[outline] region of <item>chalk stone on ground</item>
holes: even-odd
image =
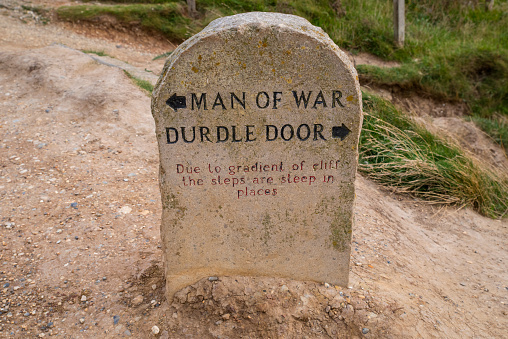
[[[347,285],[355,192],[354,185],[358,156],[358,141],[362,119],[361,94],[356,71],[347,57],[320,28],[297,16],[272,13],[247,13],[215,20],[202,31],[180,45],[168,59],[154,91],[152,103],[160,154],[160,184],[163,206],[161,232],[166,272],[167,295],[170,301],[175,292],[205,277],[234,275],[279,277]]]

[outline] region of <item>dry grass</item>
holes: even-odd
[[[361,140],[361,150],[359,168],[367,177],[393,189],[397,192],[415,195],[432,203],[451,204],[469,206],[474,208],[484,215],[496,218],[505,217],[508,210],[508,179],[505,174],[494,172],[467,155],[458,147],[431,133],[410,118],[405,116],[389,103],[368,93],[364,93],[364,103],[365,117]]]

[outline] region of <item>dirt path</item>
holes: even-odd
[[[44,25],[35,17],[19,6],[20,1],[11,1],[7,4],[9,8],[17,8],[17,11],[0,7],[0,28],[3,34],[0,39],[3,49],[25,49],[45,47],[55,43],[64,45],[74,49],[100,52],[138,67],[158,74],[163,66],[164,60],[155,61],[151,60],[158,55],[173,50],[175,46],[169,42],[165,42],[147,35],[132,36],[126,33],[102,31],[96,28],[81,26],[73,28],[71,24],[55,23]],[[26,4],[37,4],[37,2],[30,2]],[[0,0],[0,4],[6,1]],[[17,7],[14,3],[18,3]]]
[[[11,16],[2,16],[0,22],[0,232],[0,338],[30,338],[52,336],[67,338],[153,337],[174,338],[352,338],[503,338],[508,327],[508,274],[506,270],[508,222],[486,219],[467,209],[433,208],[416,200],[393,195],[361,177],[357,181],[356,225],[354,229],[350,288],[269,278],[220,277],[204,280],[180,292],[171,305],[165,300],[159,239],[160,205],[157,176],[158,157],[149,97],[132,83],[120,69],[99,63],[86,54],[53,43],[62,43],[77,49],[101,49],[143,71],[146,67],[156,73],[163,63],[152,63],[151,59],[161,51],[146,52],[143,47],[117,48],[114,41],[87,38],[51,25],[24,24]],[[159,327],[158,335],[152,331],[153,325]]]

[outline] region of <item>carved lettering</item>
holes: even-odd
[[[194,104],[196,104],[197,109],[201,109],[201,105],[203,105],[203,109],[207,111],[206,93],[202,93],[198,101],[196,94],[195,93],[191,93],[191,109],[194,110]]]

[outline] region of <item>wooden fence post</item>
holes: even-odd
[[[485,0],[485,10],[487,11],[491,11],[493,8],[494,4],[494,0]]]
[[[397,46],[402,47],[404,46],[405,26],[405,7],[404,0],[393,0],[394,6],[394,39]]]
[[[186,0],[188,7],[188,11],[190,16],[194,18],[195,18],[197,13],[196,6],[196,1],[194,0]]]

